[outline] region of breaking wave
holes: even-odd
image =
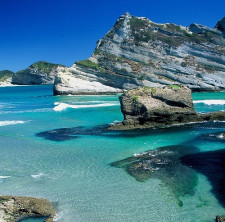
[[[11,125],[22,124],[26,122],[24,121],[0,121],[0,126],[4,126]]]
[[[12,177],[10,176],[0,176],[0,179],[6,179]]]
[[[202,103],[206,104],[207,105],[225,105],[225,100],[198,100],[194,101],[195,104]]]
[[[99,104],[83,105],[72,105],[64,103],[55,102],[54,105],[56,106],[52,109],[55,111],[62,111],[67,109],[68,108],[78,109],[81,108],[92,108],[99,107],[114,106],[118,106],[119,104],[118,102],[112,103],[105,103]]]
[[[45,174],[41,173],[35,175],[31,175],[32,178],[37,179],[38,179],[45,176]]]

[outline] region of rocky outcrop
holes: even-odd
[[[217,29],[220,31],[225,35],[225,17],[219,21],[218,22],[215,27]]]
[[[223,216],[216,216],[216,222],[225,222],[225,217]]]
[[[39,61],[41,62],[37,62],[29,66],[27,69],[16,72],[12,77],[12,81],[11,82],[12,84],[23,85],[32,85],[49,84],[53,84],[56,75],[59,67],[65,67],[63,66],[58,64],[54,64],[43,61]]]
[[[48,218],[44,221],[48,222],[52,222],[55,215],[55,212],[51,204],[47,201],[48,200],[35,198],[27,197],[4,196],[0,196],[0,221],[3,222],[13,222],[18,221],[24,218],[31,217],[44,217]]]
[[[224,29],[224,19],[217,23],[214,29],[198,24],[192,24],[188,27],[168,23],[164,24],[157,24],[144,17],[136,17],[127,13],[119,17],[115,24],[105,36],[97,42],[97,46],[91,57],[86,60],[76,62],[71,68],[66,68],[61,71],[55,84],[54,94],[61,94],[72,93],[76,94],[80,93],[80,89],[75,83],[80,79],[91,82],[95,90],[91,90],[98,92],[99,88],[94,86],[96,82],[100,83],[105,86],[113,87],[115,91],[132,89],[138,86],[160,87],[173,84],[184,84],[194,91],[212,91],[225,89],[225,41],[223,27]],[[69,77],[72,81],[66,81]]]
[[[197,122],[220,120],[225,120],[225,112],[218,112],[199,114],[194,110],[193,103],[191,95],[191,91],[188,87],[181,85],[170,85],[162,88],[160,87],[142,87],[130,90],[126,92],[119,97],[121,105],[121,111],[124,116],[124,122],[116,124],[111,126],[109,129],[118,130],[123,130],[141,128],[149,128],[171,126],[171,125],[192,123]]]

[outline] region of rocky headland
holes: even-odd
[[[89,94],[115,93],[134,88],[138,86],[161,87],[168,85],[183,84],[190,88],[193,91],[216,91],[225,89],[225,18],[219,21],[214,28],[210,28],[203,25],[193,23],[188,27],[169,23],[161,24],[156,23],[144,17],[136,17],[127,13],[119,17],[114,26],[108,31],[104,37],[97,42],[97,46],[90,58],[86,60],[78,61],[71,67],[60,69],[54,85],[54,95],[69,94]]]
[[[12,77],[12,81],[11,82],[12,84],[23,85],[34,85],[49,84],[53,84],[56,76],[58,72],[58,68],[63,67],[65,66],[57,64],[50,63],[43,61],[39,61],[29,66],[27,69],[16,72]]]
[[[123,122],[113,125],[108,129],[115,130],[127,130],[145,128],[149,128],[166,127],[179,124],[184,124],[201,122],[210,121],[225,121],[225,111],[217,112],[206,113],[198,114],[194,109],[193,102],[191,94],[191,90],[186,86],[182,85],[171,85],[163,87],[141,87],[127,91],[119,97],[120,102],[121,106],[121,111],[124,116]]]
[[[21,70],[15,73],[11,71],[7,70],[4,70],[0,71],[0,85],[34,85],[49,84],[53,84],[56,76],[58,72],[58,68],[60,68],[65,67],[65,66],[58,64],[49,63],[45,61],[40,61],[31,65],[26,69],[25,70]]]
[[[24,218],[31,217],[46,217],[46,222],[52,222],[55,215],[55,211],[51,204],[51,203],[44,199],[35,198],[29,197],[6,196],[0,196],[0,221],[3,222],[13,222],[18,221]]]

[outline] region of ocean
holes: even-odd
[[[32,86],[4,87],[0,88],[0,195],[13,195],[45,198],[51,201],[57,210],[56,221],[65,222],[106,222],[131,221],[172,222],[176,221],[189,222],[214,222],[216,215],[225,215],[225,192],[223,187],[225,172],[225,158],[224,153],[225,141],[221,136],[225,129],[225,122],[216,122],[192,124],[164,129],[144,130],[121,132],[109,132],[104,128],[109,124],[113,124],[123,119],[117,95],[108,96],[52,96],[52,85]],[[127,168],[115,167],[111,164],[146,151],[159,149],[163,148],[170,152],[177,148],[181,154],[186,149],[182,162],[172,168],[165,169],[144,181],[140,181],[129,173]],[[193,93],[194,105],[197,112],[204,112],[225,110],[225,92],[214,92],[212,93]],[[23,222],[33,221],[40,222],[44,219],[27,219]]]

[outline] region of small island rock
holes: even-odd
[[[0,196],[0,221],[3,222],[13,222],[18,221],[24,218],[31,217],[47,217],[46,222],[52,222],[55,215],[55,211],[53,208],[52,204],[48,201],[44,199],[40,198],[25,197],[9,196]]]
[[[225,120],[225,112],[214,112],[210,113],[198,114],[194,109],[193,103],[191,95],[191,90],[187,87],[183,85],[171,85],[163,87],[142,87],[130,90],[126,92],[119,97],[121,105],[121,110],[124,116],[124,122],[116,124],[111,126],[109,129],[118,130],[126,130],[140,128],[149,128],[162,127],[174,125],[179,124],[183,124],[199,122],[208,121],[220,120]]]

